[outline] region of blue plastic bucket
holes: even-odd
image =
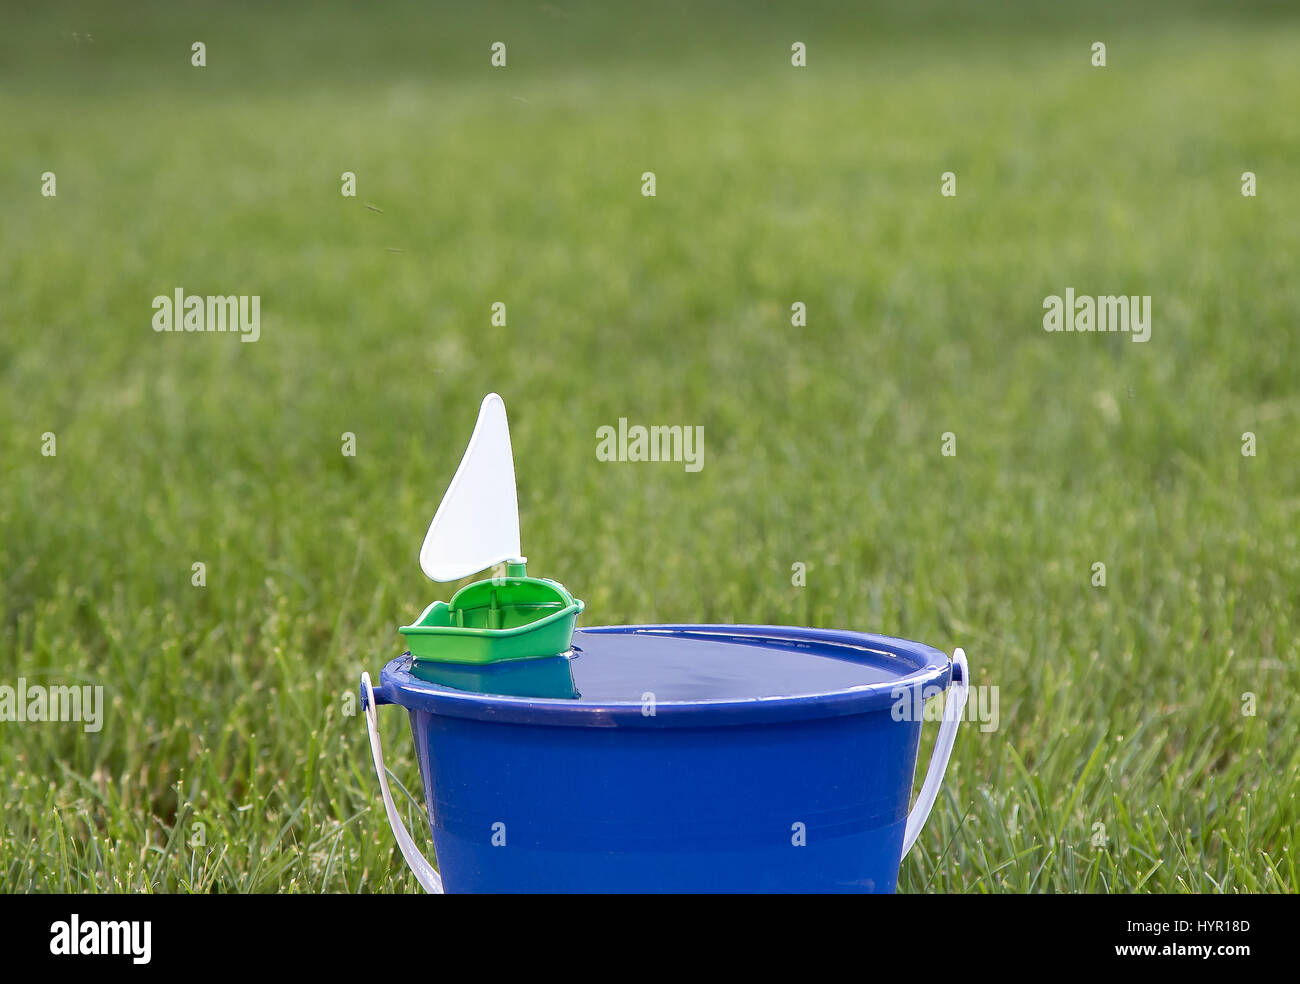
[[[535,698],[525,682],[476,677],[472,687],[509,693],[456,689],[404,655],[385,666],[373,692],[367,673],[362,676],[362,698],[385,805],[404,855],[427,890],[459,892],[893,892],[900,864],[935,800],[965,702],[968,674],[961,649],[952,658],[920,643],[853,632],[769,626],[672,625],[586,628],[574,633],[574,650],[549,669]],[[375,719],[375,705],[400,704],[409,712],[438,864],[436,873],[415,847],[390,798]],[[908,810],[920,742],[923,700],[952,685],[927,779],[911,816]]]

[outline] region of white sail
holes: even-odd
[[[484,398],[469,445],[428,529],[420,554],[421,567],[429,578],[442,582],[457,580],[503,562],[521,560],[517,490],[506,412],[502,398],[493,392]]]

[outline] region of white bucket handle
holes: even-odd
[[[383,801],[392,830],[402,854],[421,886],[430,894],[443,894],[442,878],[417,847],[398,813],[389,788],[377,723],[377,716],[374,695],[369,674],[363,671],[361,677],[364,710],[374,764],[380,784]]]
[[[953,674],[945,704],[941,726],[936,740],[927,774],[915,804],[908,816],[905,828],[902,857],[906,857],[918,837],[930,814],[942,783],[967,701],[969,688],[969,671],[964,650],[957,647],[952,656]]]

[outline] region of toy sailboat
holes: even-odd
[[[466,452],[430,524],[420,554],[421,569],[435,582],[453,581],[504,563],[506,575],[466,585],[447,602],[435,600],[413,624],[399,628],[415,660],[477,665],[554,656],[568,652],[583,603],[556,581],[526,576],[525,558],[521,555],[517,492],[507,418],[502,398],[494,393],[485,396]]]

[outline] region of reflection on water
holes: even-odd
[[[515,660],[485,665],[459,664],[413,660],[410,673],[417,679],[458,690],[503,696],[561,699],[577,699],[580,695],[574,685],[569,654],[551,657]]]

